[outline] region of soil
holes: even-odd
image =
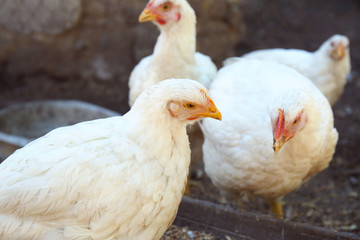
[[[215,240],[218,238],[211,234],[197,231],[191,230],[190,231],[188,227],[180,227],[173,225],[172,225],[164,235],[161,239],[162,240],[175,240],[173,239],[180,240],[185,240],[189,239],[200,240]]]

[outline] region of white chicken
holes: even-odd
[[[351,68],[349,44],[349,39],[345,36],[335,34],[323,43],[317,51],[313,52],[309,52],[304,50],[294,49],[279,49],[281,48],[260,50],[254,51],[243,56],[249,58],[275,61],[279,63],[284,64],[295,69],[308,78],[313,81],[313,82],[327,98],[331,105],[334,105],[343,93],[346,82],[346,77],[350,72]],[[237,60],[237,58],[230,58],[225,60],[224,65],[228,65]]]
[[[130,111],[122,117],[115,117],[80,123],[72,126],[59,128],[30,143],[7,158],[0,166],[0,239],[6,240],[27,239],[47,240],[66,239],[98,239],[131,239],[146,240],[159,239],[174,219],[181,199],[187,176],[190,158],[189,142],[186,132],[186,125],[206,116],[221,120],[221,115],[212,101],[206,94],[204,86],[195,81],[183,79],[177,80],[171,79],[152,86],[141,94]]]
[[[220,69],[211,86],[209,94],[217,104],[224,117],[222,123],[215,123],[204,119],[200,125],[203,131],[205,139],[203,147],[205,171],[226,200],[237,203],[242,197],[254,195],[267,198],[271,211],[281,217],[283,216],[281,200],[286,194],[300,187],[303,183],[316,174],[327,167],[334,153],[338,137],[338,133],[334,127],[332,109],[325,97],[311,81],[289,67],[270,61],[246,59],[240,59],[236,62]]]
[[[153,54],[142,59],[133,70],[130,76],[129,83],[130,92],[129,93],[129,104],[131,107],[135,100],[143,90],[156,83],[165,79],[172,78],[187,78],[199,81],[208,88],[211,81],[215,75],[217,70],[215,65],[208,56],[195,52],[196,46],[196,16],[194,11],[186,0],[151,0],[141,14],[139,18],[139,22],[153,21],[159,28],[161,33],[157,40]]]
[[[151,0],[138,18],[140,22],[152,21],[160,30],[160,34],[154,48],[153,54],[142,59],[133,70],[130,76],[129,83],[129,103],[130,107],[142,91],[148,87],[158,82],[168,78],[189,78],[198,81],[208,88],[218,69],[217,68],[210,57],[196,51],[196,16],[194,11],[186,0]],[[194,165],[198,160],[202,158],[202,153],[201,149],[203,141],[203,137],[198,125],[192,125],[188,130],[191,146],[191,161]],[[186,186],[186,195],[189,195],[189,185]]]

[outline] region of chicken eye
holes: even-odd
[[[162,6],[162,10],[165,11],[166,11],[170,10],[171,6],[171,4],[169,3],[164,3]]]
[[[336,43],[332,42],[330,44],[333,48],[335,44]]]
[[[297,124],[298,120],[299,119],[295,119],[293,123],[293,125]]]
[[[195,104],[190,103],[186,104],[186,107],[189,109],[193,109],[197,106],[193,105]]]

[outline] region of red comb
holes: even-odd
[[[279,108],[278,110],[279,112],[279,117],[278,117],[274,131],[275,134],[274,135],[275,139],[279,139],[282,135],[284,130],[285,124],[285,119],[284,112],[283,110]]]
[[[155,0],[151,0],[148,4],[147,7],[151,7],[153,5],[154,1]]]
[[[204,94],[205,98],[212,104],[215,105],[212,99],[208,97],[208,96],[205,90],[203,89],[199,90]]]

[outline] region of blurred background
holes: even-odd
[[[137,19],[148,0],[123,1],[119,0],[30,0],[23,1],[0,0],[0,108],[27,101],[51,99],[76,99],[96,104],[121,113],[128,112],[128,79],[131,71],[141,58],[151,54],[159,31],[154,25],[149,23],[139,24]],[[197,46],[199,51],[212,57],[218,67],[222,67],[222,62],[226,57],[239,56],[253,50],[267,48],[296,48],[314,51],[329,37],[336,33],[346,35],[350,40],[352,68],[344,94],[338,103],[334,106],[335,124],[340,134],[335,156],[327,170],[315,177],[298,191],[290,194],[285,199],[285,206],[289,218],[342,231],[360,232],[360,1],[355,0],[201,0],[188,0],[197,13]],[[205,175],[193,179],[192,197],[219,202],[218,194]],[[262,202],[247,207],[253,211],[267,212]]]

